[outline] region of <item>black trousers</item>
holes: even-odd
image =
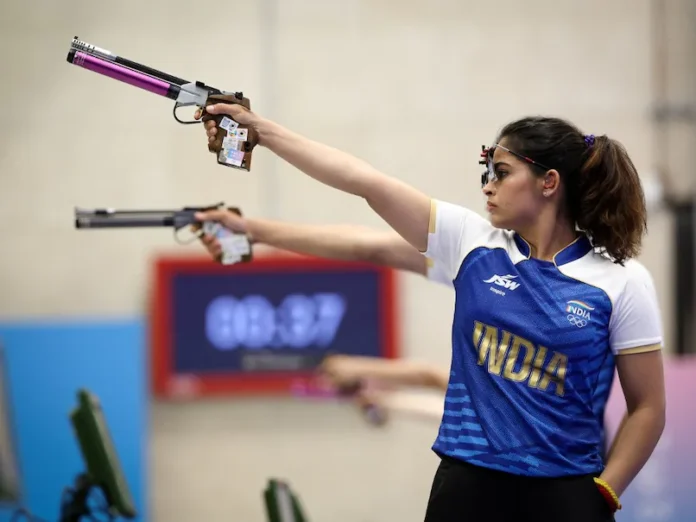
[[[614,518],[608,505],[597,488],[591,475],[557,478],[540,478],[519,476],[476,466],[443,456],[434,478],[424,522],[614,522]]]

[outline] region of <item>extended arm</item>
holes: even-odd
[[[396,233],[389,231],[380,231],[364,227],[347,225],[313,225],[295,224],[259,219],[246,219],[247,228],[254,242],[297,253],[332,259],[369,262],[415,273],[425,276],[427,272],[427,259]]]
[[[315,225],[295,224],[272,220],[245,218],[227,210],[212,210],[196,216],[201,221],[218,221],[230,230],[239,233],[246,233],[253,242],[301,254],[333,259],[368,262],[428,276],[429,272],[427,259],[411,245],[393,231],[380,231],[364,227],[348,225]],[[221,255],[221,248],[215,237],[203,236],[202,241],[213,257]],[[433,276],[440,282],[439,273],[435,272]]]
[[[661,349],[639,353],[617,355],[617,371],[626,401],[627,411],[610,450],[607,463],[601,478],[607,481],[614,489],[617,495],[621,495],[648,460],[659,440],[665,425],[665,399],[662,357]]]
[[[264,119],[237,105],[222,104],[207,107],[207,111],[213,114],[227,114],[237,121],[254,127],[258,134],[260,144],[311,177],[322,183],[342,191],[364,198],[370,207],[382,217],[390,226],[419,251],[426,252],[431,209],[431,201],[428,196],[408,185],[379,171],[364,161],[334,148],[309,139],[291,131],[273,122]],[[205,124],[210,140],[218,132],[211,120]]]

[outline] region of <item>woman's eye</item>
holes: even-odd
[[[507,171],[499,171],[496,173],[496,177],[499,179],[503,179],[508,173]]]

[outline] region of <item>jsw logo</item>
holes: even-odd
[[[488,280],[484,280],[483,282],[488,283],[492,283],[502,287],[510,290],[514,290],[520,286],[520,284],[511,280],[514,279],[518,276],[508,275],[503,276],[495,275]]]

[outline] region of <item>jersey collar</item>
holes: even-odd
[[[591,251],[593,247],[585,234],[581,234],[576,240],[555,254],[553,258],[553,263],[557,266],[561,266],[581,258]],[[519,234],[514,233],[514,240],[519,251],[525,258],[530,259],[531,253],[531,246]]]

